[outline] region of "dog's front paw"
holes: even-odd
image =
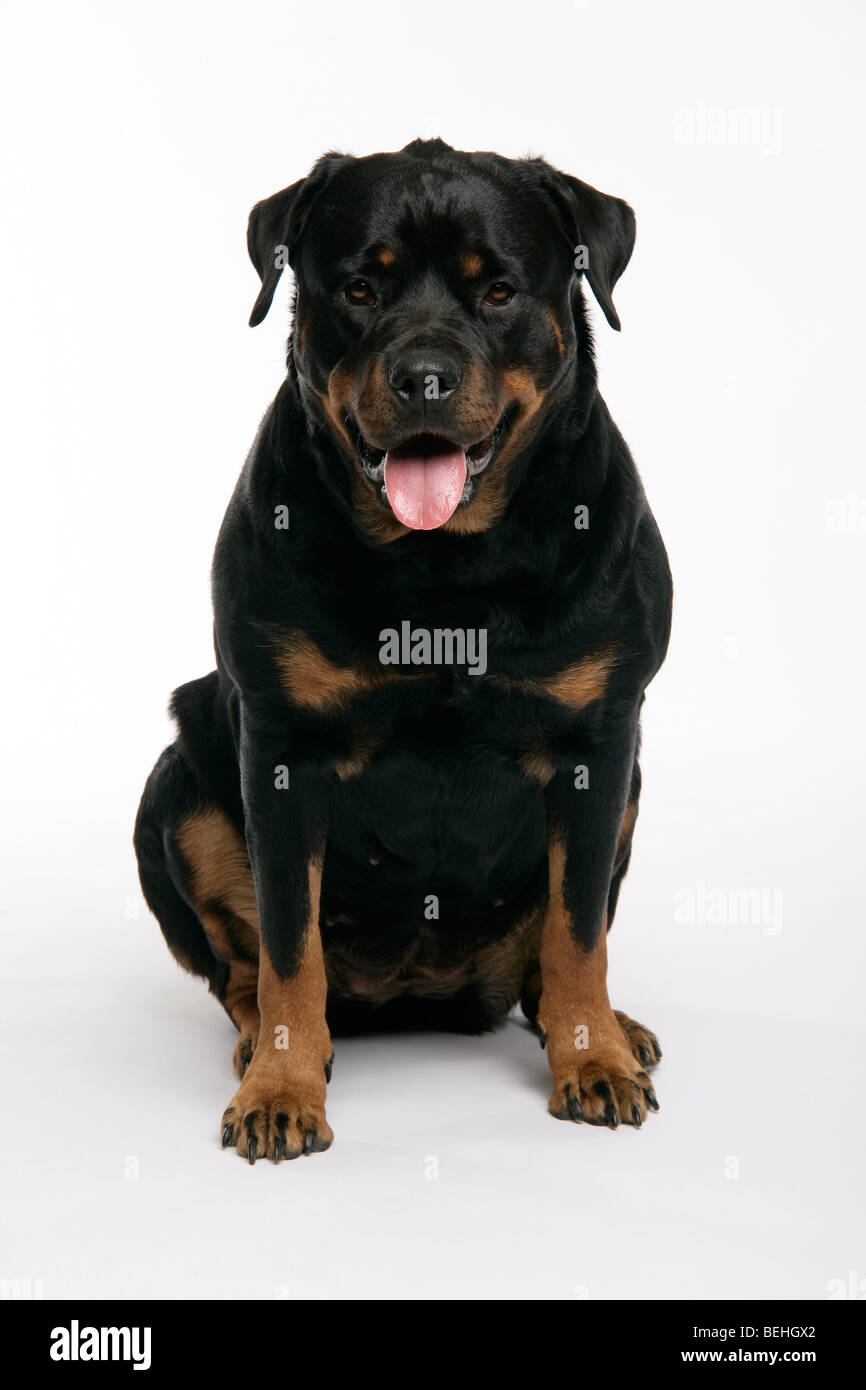
[[[547,1108],[556,1118],[615,1128],[621,1123],[641,1127],[649,1109],[658,1110],[659,1106],[650,1079],[645,1072],[636,1069],[630,1076],[627,1070],[617,1063],[593,1062],[558,1078]]]
[[[553,1047],[549,1049],[555,1087],[547,1108],[556,1118],[616,1128],[621,1124],[641,1126],[649,1111],[659,1108],[652,1082],[641,1064],[642,1058],[631,1051],[619,1027],[614,1026],[597,1038],[585,1049]],[[640,1052],[646,1051],[646,1041],[640,1040]]]
[[[259,1158],[269,1158],[276,1162],[326,1150],[333,1140],[333,1133],[325,1117],[325,1081],[293,1077],[287,1067],[257,1067],[255,1057],[246,1071],[241,1086],[224,1113],[221,1125],[222,1147],[236,1146],[238,1153],[252,1164]]]

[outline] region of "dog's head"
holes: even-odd
[[[247,245],[263,284],[249,321],[254,325],[264,319],[286,263],[296,274],[295,317],[291,352],[304,407],[329,433],[350,474],[351,496],[365,530],[385,541],[419,528],[471,533],[487,529],[500,518],[514,487],[515,464],[527,451],[560,393],[573,381],[577,343],[572,297],[582,270],[612,327],[620,328],[611,293],[634,247],[634,217],[628,205],[552,168],[540,159],[512,160],[493,154],[456,152],[440,141],[414,142],[401,152],[360,158],[326,154],[306,178],[255,206],[250,217]]]

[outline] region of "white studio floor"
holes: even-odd
[[[3,982],[2,1019],[7,1113],[13,1121],[0,1160],[3,1199],[1,1274],[7,1278],[40,1280],[43,1297],[319,1299],[825,1298],[832,1281],[863,1273],[862,1168],[864,1109],[854,1080],[864,1035],[845,1025],[765,1018],[739,1005],[727,1011],[665,998],[686,964],[698,998],[725,985],[724,961],[710,941],[686,946],[679,928],[643,929],[637,920],[640,892],[655,893],[655,876],[635,866],[612,937],[612,1000],[658,1031],[666,1053],[655,1079],[662,1109],[640,1132],[570,1126],[547,1116],[548,1065],[534,1038],[517,1020],[485,1039],[427,1036],[339,1041],[327,1113],[337,1136],[329,1153],[279,1166],[261,1162],[253,1169],[217,1144],[219,1116],[234,1090],[231,1025],[200,983],[180,974],[143,907],[131,920],[76,925],[86,890],[64,902],[59,891],[30,936],[18,935]],[[784,933],[733,946],[742,970],[776,972]]]
[[[334,44],[340,26],[357,28],[357,7],[248,0],[244,13],[214,0],[137,7],[45,0],[0,11],[0,108],[14,134],[3,189],[3,383],[3,655],[0,828],[0,1044],[7,1132],[0,1153],[0,1276],[53,1297],[312,1299],[822,1298],[866,1285],[864,1019],[866,864],[863,848],[866,503],[862,421],[866,206],[861,169],[863,9],[842,0],[572,4],[500,5],[493,34],[486,8],[442,0],[435,14],[385,4],[374,50],[389,100],[352,44]],[[636,208],[636,253],[616,289],[621,335],[591,305],[602,394],[633,452],[670,555],[675,585],[673,643],[645,704],[641,817],[610,943],[612,1003],[659,1033],[666,1056],[655,1077],[661,1108],[639,1132],[570,1126],[547,1116],[547,1058],[517,1021],[481,1041],[446,1036],[339,1041],[327,1111],[336,1141],[328,1154],[254,1170],[218,1146],[219,1119],[234,1090],[232,1026],[201,984],[178,971],[141,899],[130,841],[141,786],[170,733],[165,711],[171,689],[213,669],[210,564],[218,528],[260,417],[283,377],[291,288],[284,275],[268,320],[252,333],[246,323],[259,283],[244,244],[249,207],[299,178],[326,149],[390,150],[435,132],[462,149],[534,153]],[[455,34],[497,77],[449,95]]]

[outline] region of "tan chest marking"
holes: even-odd
[[[613,648],[607,648],[584,658],[553,677],[544,679],[539,682],[543,692],[571,708],[580,709],[604,696],[609,678],[615,664],[615,652]]]
[[[299,630],[293,630],[278,642],[277,661],[283,688],[290,701],[298,707],[318,711],[338,708],[360,694],[376,689],[386,680],[384,673],[367,673],[354,666],[341,667],[330,660],[307,634]]]
[[[330,660],[307,634],[297,628],[276,638],[276,659],[284,691],[293,705],[318,712],[337,710],[359,696],[401,682],[412,682],[436,679],[438,675],[437,667],[419,671],[362,669],[358,666],[340,666]],[[375,749],[376,739],[361,733],[346,762],[347,769],[357,764],[359,754],[365,762]]]
[[[574,710],[579,710],[599,699],[605,694],[609,677],[616,664],[616,648],[612,646],[591,654],[552,676],[536,677],[503,677],[494,675],[493,679],[504,683],[510,688],[525,694],[546,696]],[[526,754],[529,761],[534,757],[534,749]]]
[[[546,787],[555,776],[556,765],[552,750],[545,740],[539,738],[538,742],[521,755],[519,762],[521,769],[527,777],[536,782],[542,787]]]
[[[345,781],[359,775],[370,763],[380,748],[383,741],[381,733],[362,731],[352,738],[346,755],[335,763],[335,770],[340,781]]]

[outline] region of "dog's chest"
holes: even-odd
[[[305,631],[289,631],[276,649],[282,697],[292,709],[292,724],[301,740],[314,737],[341,782],[365,779],[386,760],[397,766],[407,758],[417,770],[412,776],[453,781],[467,773],[471,780],[499,775],[546,786],[557,764],[569,756],[574,731],[600,708],[619,654],[617,647],[595,648],[583,654],[559,650],[531,658],[522,646],[493,637],[485,626],[446,627],[402,620],[377,630],[377,645],[317,644]]]

